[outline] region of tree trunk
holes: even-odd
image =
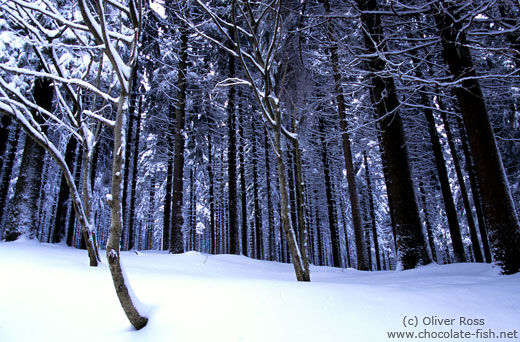
[[[1,224],[0,233],[0,239],[2,238],[4,225],[2,223],[3,216],[7,205],[6,201],[12,175],[12,172],[14,165],[18,143],[20,136],[21,129],[19,125],[15,126],[14,138],[8,151],[3,160],[3,172],[1,181],[0,186],[0,226]]]
[[[445,130],[454,165],[460,189],[462,199],[466,214],[469,231],[472,244],[472,250],[476,262],[483,262],[482,252],[481,252],[475,224],[473,217],[468,194],[465,184],[460,163],[449,123],[445,112],[441,111],[441,116]]]
[[[371,182],[370,171],[366,151],[364,151],[363,155],[365,166],[365,178],[367,186],[369,205],[370,219],[375,251],[376,261],[376,266],[378,271],[382,270],[381,269],[381,264],[379,248],[378,236],[376,222],[375,208],[374,204],[373,191]]]
[[[228,175],[229,224],[229,240],[230,254],[240,254],[237,221],[237,211],[238,207],[237,200],[236,160],[236,134],[235,123],[236,119],[235,92],[235,87],[229,87],[227,101],[228,123]],[[230,79],[235,77],[235,58],[229,55],[228,76]]]
[[[335,88],[335,95],[341,133],[342,145],[347,176],[348,188],[356,247],[357,261],[357,268],[360,270],[367,270],[371,267],[368,263],[363,228],[363,223],[361,217],[361,211],[354,167],[351,149],[350,139],[347,128],[345,101],[341,84],[341,75],[339,67],[338,50],[335,40],[335,36],[331,21],[329,19],[328,28],[328,38],[332,44],[330,48],[330,57],[332,65]],[[327,14],[330,13],[330,6],[327,0],[324,3]]]
[[[171,216],[172,201],[173,181],[173,167],[174,157],[173,152],[174,148],[172,134],[173,136],[173,106],[169,106],[169,112],[170,116],[168,122],[169,133],[167,135],[167,161],[166,184],[164,203],[163,220],[163,224],[162,247],[163,250],[168,250],[170,245]]]
[[[273,205],[272,203],[270,167],[269,156],[268,137],[268,133],[266,128],[264,128],[264,149],[265,159],[266,181],[267,209],[268,209],[268,230],[269,248],[269,252],[268,260],[273,261],[275,260],[275,241],[274,218]]]
[[[67,231],[66,244],[70,247],[74,245],[74,238],[76,219],[76,212],[71,208],[68,216]],[[78,184],[80,180],[81,168],[82,161],[80,157],[82,154],[83,149],[81,145],[79,145],[75,152],[73,166],[72,170],[75,184]]]
[[[435,17],[441,38],[444,58],[455,80],[461,83],[454,89],[464,121],[471,150],[475,162],[476,172],[480,187],[491,247],[495,261],[502,269],[503,274],[512,274],[520,271],[520,226],[510,191],[500,155],[489,119],[483,95],[478,81],[473,63],[461,22],[457,17],[458,7],[446,7],[444,3],[432,3],[438,13]]]
[[[480,191],[474,168],[473,161],[469,148],[463,122],[461,118],[457,117],[457,121],[461,143],[464,152],[466,171],[469,176],[471,190],[477,218],[481,240],[484,252],[485,262],[490,263],[492,262],[492,258],[484,216],[482,208]]]
[[[426,229],[429,245],[433,260],[438,263],[437,253],[436,252],[436,247],[433,232],[433,228],[430,221],[430,216],[428,210],[426,201],[427,197],[424,187],[422,182],[419,182],[419,186],[420,198],[423,209],[424,214],[424,218]]]
[[[378,55],[385,50],[384,35],[381,21],[378,14],[370,13],[361,14],[361,20],[364,26],[364,36],[366,48],[371,56],[368,60],[376,111],[380,119],[383,145],[390,182],[387,185],[391,196],[393,216],[397,238],[398,258],[403,269],[409,269],[430,263],[431,259],[426,246],[426,242],[423,232],[414,187],[401,117],[399,113],[399,103],[394,82],[391,77],[380,75],[386,69],[386,62]],[[365,1],[357,0],[358,8],[363,11],[377,11],[377,2],[373,0]]]
[[[295,173],[296,181],[296,200],[298,223],[299,231],[298,238],[299,248],[302,255],[304,268],[308,273],[309,267],[309,263],[307,247],[308,235],[308,225],[306,221],[305,204],[305,186],[303,178],[302,165],[302,160],[300,148],[298,140],[293,140]]]
[[[208,136],[208,159],[207,168],[209,187],[209,195],[210,217],[210,254],[217,254],[216,247],[217,243],[216,239],[217,235],[216,230],[215,210],[214,181],[213,162],[212,157],[213,153],[213,149],[211,139],[211,135]]]
[[[117,296],[124,311],[131,324],[138,330],[146,326],[148,319],[139,312],[139,307],[138,300],[135,296],[125,275],[120,259],[120,245],[123,220],[122,213],[122,173],[124,168],[125,130],[126,120],[125,107],[128,95],[122,91],[120,95],[119,105],[114,128],[114,142],[111,192],[108,201],[111,210],[111,222],[110,233],[106,248],[107,258]]]
[[[292,261],[298,281],[310,281],[310,274],[308,269],[305,269],[304,261],[298,245],[294,229],[289,216],[289,198],[287,189],[286,168],[283,158],[283,152],[281,146],[281,114],[278,107],[276,110],[276,125],[273,130],[273,149],[274,147],[276,157],[279,182],[280,195],[281,217],[282,226],[290,253],[291,253]]]
[[[248,231],[247,202],[246,184],[245,175],[244,147],[245,145],[244,126],[244,122],[243,118],[245,113],[242,110],[242,105],[239,108],[239,113],[238,132],[240,139],[239,149],[238,153],[239,157],[239,168],[240,188],[241,210],[241,233],[242,255],[248,256]],[[255,163],[256,157],[253,151],[253,163]],[[256,187],[255,183],[252,187]],[[254,135],[254,130],[252,131],[253,135]],[[256,211],[255,216],[256,218],[257,213]],[[241,96],[239,93],[239,99]],[[253,141],[253,145],[255,144]]]
[[[43,161],[45,154],[45,150],[34,139],[27,137],[25,143],[19,174],[11,207],[5,223],[4,238],[7,241],[15,241],[22,235],[27,235],[33,238],[37,231],[37,204],[40,193],[41,181],[41,174],[43,167]],[[33,93],[36,104],[48,111],[52,111],[52,102],[54,91],[50,80],[37,78],[34,84]],[[45,120],[37,111],[33,110],[32,115],[39,124],[43,124]],[[46,125],[41,125],[42,129],[46,132]]]
[[[62,175],[61,178],[56,211],[55,215],[56,217],[52,239],[52,243],[58,243],[62,240],[65,235],[67,212],[67,203],[70,198],[70,194],[68,186],[64,175]],[[65,152],[65,161],[68,166],[71,170],[74,168],[74,159],[77,146],[77,140],[71,135],[67,144]]]
[[[134,213],[135,209],[136,194],[137,178],[137,173],[138,163],[141,126],[142,102],[142,97],[140,97],[139,102],[139,109],[137,114],[136,129],[132,164],[132,169],[133,171],[131,179],[130,199],[129,216],[129,221],[128,225],[129,229],[128,234],[128,249],[131,250],[135,248],[134,223],[135,217]]]
[[[184,162],[184,152],[185,146],[184,129],[185,119],[186,97],[187,85],[186,78],[188,54],[188,39],[187,24],[181,21],[181,36],[180,57],[178,69],[178,74],[177,87],[178,89],[177,98],[175,140],[174,153],[173,192],[172,201],[172,221],[170,233],[169,253],[184,253],[184,245],[182,229],[183,223],[182,207],[183,203],[183,184]]]
[[[436,129],[436,125],[430,103],[426,94],[424,91],[420,91],[420,100],[423,107],[423,111],[427,121],[431,144],[434,154],[436,168],[440,184],[451,238],[455,262],[465,262],[466,260],[465,252],[461,235],[461,231],[458,220],[457,213],[450,186],[450,183],[439,137]],[[418,77],[421,78],[422,74],[418,67],[416,71]],[[413,61],[418,64],[417,60]]]
[[[335,211],[330,173],[330,168],[327,154],[326,145],[323,135],[325,134],[323,124],[323,120],[320,120],[320,125],[321,155],[325,185],[326,198],[327,202],[327,209],[331,242],[332,260],[332,267],[341,267],[341,260],[339,236],[338,228],[337,215]]]
[[[257,241],[257,255],[260,259],[264,259],[263,237],[262,222],[262,214],[260,210],[259,195],[258,173],[257,160],[257,142],[256,131],[254,128],[254,123],[251,119],[252,144],[253,182],[253,193],[254,215],[254,222]]]

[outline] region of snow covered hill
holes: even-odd
[[[484,334],[503,334],[503,338],[493,341],[520,341],[520,275],[502,276],[488,264],[432,265],[415,270],[400,272],[364,272],[326,267],[311,267],[312,283],[296,283],[292,265],[257,260],[231,255],[209,255],[193,252],[173,256],[162,252],[124,252],[122,258],[135,292],[147,308],[150,319],[148,326],[140,331],[134,331],[124,315],[115,294],[106,262],[97,268],[89,268],[86,252],[57,245],[50,245],[24,240],[12,243],[0,243],[0,341],[87,341],[92,342],[183,341],[354,341],[358,342],[401,341],[457,341],[457,334],[473,334],[460,340],[485,341]],[[413,338],[390,338],[391,334],[402,332],[414,333]]]

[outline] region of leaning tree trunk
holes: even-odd
[[[364,13],[360,16],[364,27],[363,33],[366,47],[369,53],[368,62],[372,85],[375,109],[380,119],[382,140],[389,180],[387,184],[390,195],[397,240],[398,258],[403,269],[409,269],[430,263],[431,259],[427,249],[427,244],[422,228],[411,172],[408,151],[406,145],[402,120],[399,111],[399,102],[395,85],[392,77],[380,75],[386,68],[386,61],[378,56],[385,51],[384,35],[380,15],[373,13]],[[357,0],[358,8],[363,11],[377,11],[377,2],[373,0],[366,1]]]
[[[463,24],[454,13],[458,12],[458,5],[447,6],[443,3],[432,3],[437,13],[435,17],[442,43],[443,55],[452,75],[458,83],[455,92],[463,118],[471,151],[474,158],[476,173],[479,182],[492,252],[496,263],[501,267],[504,274],[512,274],[520,271],[520,226],[503,166],[501,157],[490,122],[484,98],[478,81],[474,66],[463,29]]]
[[[134,295],[129,283],[125,275],[120,259],[120,248],[123,218],[122,215],[122,174],[125,162],[124,158],[126,115],[124,108],[125,107],[128,95],[121,92],[119,105],[114,128],[114,142],[112,172],[112,178],[111,193],[108,197],[108,201],[111,211],[111,222],[110,233],[106,248],[107,258],[117,296],[124,311],[132,325],[138,330],[146,326],[148,319],[139,312],[139,307],[138,300]]]

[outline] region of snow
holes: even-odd
[[[368,272],[327,267],[311,267],[312,283],[296,283],[292,265],[250,259],[242,256],[210,255],[195,252],[173,255],[162,252],[122,252],[121,256],[134,291],[149,311],[149,324],[140,331],[133,330],[117,300],[106,261],[97,268],[88,267],[87,252],[60,245],[39,244],[29,239],[11,243],[0,243],[0,304],[0,342],[17,341],[126,341],[344,341],[373,342],[399,340],[386,337],[388,331],[422,331],[439,332],[452,330],[474,332],[478,329],[497,331],[517,332],[516,338],[497,341],[517,341],[520,334],[520,275],[502,276],[488,264],[431,265],[410,271]],[[459,324],[461,317],[475,319],[484,324],[479,326],[463,326]],[[402,326],[408,321],[413,322],[416,318],[419,323],[417,328]],[[435,341],[439,339],[421,339],[421,341]]]

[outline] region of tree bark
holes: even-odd
[[[450,183],[443,154],[442,149],[437,131],[432,109],[426,94],[424,91],[420,91],[420,100],[424,109],[423,111],[427,121],[430,138],[430,141],[434,154],[436,168],[439,179],[442,194],[451,238],[455,262],[465,262],[466,260],[465,251],[462,240],[458,217],[450,186]],[[418,77],[420,78],[423,76],[417,68]]]
[[[170,115],[168,123],[169,132],[167,135],[167,161],[166,184],[164,203],[163,220],[163,224],[162,247],[163,250],[168,250],[170,245],[171,214],[172,202],[173,180],[173,169],[174,157],[173,152],[174,148],[172,135],[174,135],[173,130],[173,115],[174,111],[172,105],[169,108],[169,113]]]
[[[120,101],[114,128],[114,148],[113,153],[112,176],[111,194],[108,198],[108,203],[111,210],[111,222],[110,233],[106,248],[107,258],[117,296],[124,311],[131,324],[138,330],[146,326],[148,319],[139,312],[138,301],[134,294],[126,277],[120,259],[120,245],[123,220],[122,213],[122,174],[124,167],[125,131],[126,119],[125,108],[126,99],[128,95],[121,92],[120,97]]]
[[[482,253],[480,249],[480,245],[478,240],[475,223],[473,217],[468,194],[465,184],[460,163],[449,123],[445,112],[441,112],[441,116],[447,137],[448,143],[451,153],[459,185],[464,207],[465,209],[472,247],[473,254],[476,262],[483,262]]]
[[[374,13],[365,13],[360,16],[364,27],[363,33],[366,47],[370,55],[368,62],[376,110],[380,120],[382,135],[382,139],[389,179],[388,189],[391,194],[393,216],[397,238],[398,258],[403,269],[410,269],[421,265],[425,265],[431,262],[431,258],[427,250],[425,237],[423,232],[413,183],[401,116],[399,112],[399,103],[393,78],[382,74],[386,67],[386,62],[378,55],[386,50],[382,25],[379,15]],[[377,2],[373,0],[364,1],[357,0],[358,8],[363,11],[377,11]]]
[[[9,212],[5,223],[4,238],[7,241],[15,241],[22,235],[27,235],[32,238],[37,233],[37,207],[41,184],[41,174],[43,167],[43,161],[45,154],[45,150],[36,141],[29,137],[27,137],[25,142],[20,169],[11,208]],[[35,103],[46,110],[51,112],[54,91],[50,80],[38,78],[34,82],[33,94]],[[46,126],[42,125],[45,119],[37,111],[33,110],[32,114],[36,121],[41,125],[43,130],[46,131]]]
[[[323,166],[323,172],[325,184],[325,189],[327,204],[327,209],[331,242],[332,262],[332,267],[341,267],[341,260],[339,236],[338,228],[337,215],[334,204],[330,172],[330,168],[327,154],[326,145],[323,135],[324,135],[323,119],[321,119],[319,127],[320,129],[321,153],[321,159]]]
[[[269,156],[268,137],[268,133],[266,128],[264,126],[264,151],[265,159],[266,181],[267,209],[268,211],[268,223],[269,255],[268,260],[273,261],[275,260],[275,241],[274,218],[273,205],[272,203],[270,167]]]
[[[503,274],[512,274],[520,271],[520,226],[500,155],[489,119],[483,95],[478,80],[462,26],[462,22],[458,19],[458,8],[456,4],[442,2],[432,4],[437,12],[435,16],[442,44],[444,58],[454,79],[458,82],[455,92],[463,118],[472,154],[474,158],[477,177],[479,182],[491,247],[495,261],[502,269]]]
[[[341,74],[339,68],[338,49],[336,44],[334,31],[332,26],[332,22],[329,20],[327,31],[328,38],[332,44],[330,48],[330,57],[332,65],[335,89],[335,95],[341,133],[343,154],[344,154],[345,167],[347,174],[347,179],[349,195],[354,232],[357,256],[357,268],[360,270],[367,270],[371,267],[368,262],[367,257],[361,212],[357,184],[352,156],[350,139],[347,128],[345,101],[341,84]],[[328,0],[324,0],[326,12],[330,14],[330,7]]]
[[[469,177],[471,190],[480,233],[485,260],[486,263],[491,263],[492,259],[484,215],[482,208],[480,191],[473,164],[473,159],[470,152],[464,127],[464,125],[461,118],[457,117],[457,121],[461,143],[464,152],[466,171]]]
[[[3,230],[4,226],[2,223],[3,216],[6,208],[6,200],[8,192],[13,169],[16,156],[16,152],[20,135],[21,129],[19,125],[16,125],[14,134],[14,138],[8,151],[3,160],[3,165],[4,171],[2,175],[0,186],[0,226],[1,224],[0,233],[0,240],[3,235]]]
[[[365,150],[363,153],[363,158],[365,165],[365,178],[367,186],[369,205],[370,219],[373,238],[374,242],[374,246],[376,259],[376,266],[377,270],[381,271],[381,264],[379,246],[377,229],[376,222],[376,215],[373,195],[373,191],[371,181],[370,170],[367,155]]]
[[[245,174],[244,148],[245,144],[244,127],[244,122],[243,118],[245,113],[243,112],[241,104],[239,107],[239,113],[238,132],[240,139],[240,143],[238,147],[239,163],[240,192],[241,206],[241,238],[242,255],[248,256],[248,228],[247,205],[247,198]],[[257,157],[253,154],[253,161],[254,163]],[[254,189],[257,184],[253,184]],[[255,210],[255,218],[257,214]],[[254,135],[254,130],[252,131],[253,135]],[[241,97],[239,93],[239,98]]]
[[[237,200],[236,160],[236,129],[235,125],[236,118],[235,91],[235,87],[229,87],[227,101],[228,123],[228,149],[227,153],[228,161],[228,183],[229,217],[229,240],[230,254],[240,254],[237,221],[237,211],[238,207]],[[235,58],[229,55],[228,76],[231,79],[235,77]]]
[[[188,30],[184,21],[181,21],[181,36],[180,57],[178,69],[178,76],[177,85],[178,91],[177,96],[176,119],[175,137],[174,158],[173,186],[172,207],[172,221],[170,233],[169,253],[184,253],[184,245],[182,228],[183,224],[182,206],[183,204],[183,188],[184,156],[185,143],[184,132],[187,83],[186,78],[188,54]]]
[[[130,198],[129,217],[129,221],[128,225],[129,229],[128,236],[128,249],[130,250],[134,249],[135,245],[134,226],[135,214],[134,216],[136,197],[137,173],[139,150],[141,127],[142,101],[142,97],[140,97],[139,102],[139,109],[137,115],[136,130],[133,155],[132,166],[133,171],[131,179]]]
[[[66,224],[67,210],[67,203],[70,198],[70,194],[68,186],[64,175],[62,175],[61,178],[56,211],[56,218],[53,233],[52,239],[52,243],[58,243],[62,240],[65,235]],[[65,161],[68,166],[71,170],[74,168],[74,159],[77,146],[77,140],[71,135],[67,144],[65,151]]]

